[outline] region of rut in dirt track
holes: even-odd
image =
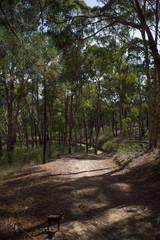
[[[1,192],[0,201],[3,202],[0,209],[3,219],[9,219],[10,224],[19,221],[29,233],[37,239],[65,239],[63,240],[88,239],[97,240],[104,239],[113,240],[120,239],[124,240],[129,239],[144,239],[149,240],[160,239],[159,222],[160,222],[158,201],[154,201],[155,197],[148,194],[148,187],[136,181],[133,177],[130,171],[126,171],[116,166],[111,159],[103,154],[97,156],[93,155],[73,154],[49,163],[44,166],[42,165],[4,176],[1,185]],[[56,226],[53,226],[53,230],[49,233],[46,229],[46,215],[56,213],[61,210],[66,210],[65,222],[61,224],[60,232],[57,232]],[[9,228],[9,223],[5,228],[1,227],[3,239],[23,239],[21,234],[15,235]]]

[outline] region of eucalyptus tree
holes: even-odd
[[[32,53],[32,60],[34,64],[33,65],[31,69],[33,74],[32,73],[33,78],[35,76],[40,79],[36,79],[36,95],[37,107],[38,125],[40,125],[41,124],[43,119],[43,133],[42,132],[43,138],[43,163],[45,163],[46,159],[47,134],[47,126],[48,122],[47,115],[47,110],[49,110],[50,114],[49,113],[50,121],[49,119],[50,125],[50,156],[51,154],[51,150],[52,132],[53,128],[52,124],[53,112],[53,102],[55,95],[58,76],[57,70],[58,68],[57,57],[57,53],[53,45],[52,41],[45,36],[42,37],[41,33],[37,32],[32,37],[34,53]],[[43,117],[40,113],[39,98],[40,90],[41,88],[41,92],[43,103]],[[40,130],[42,126],[39,126],[39,130],[37,131],[41,132],[41,130]],[[39,136],[41,137],[41,135],[39,132]],[[34,79],[31,80],[34,82]]]
[[[3,102],[5,109],[6,107],[7,115],[7,147],[8,151],[11,151],[15,142],[16,138],[16,129],[20,107],[20,103],[22,98],[26,95],[26,91],[27,73],[28,63],[26,60],[25,55],[26,51],[20,47],[19,42],[17,42],[17,40],[14,35],[10,34],[10,33],[7,29],[3,28],[2,28],[0,32],[1,38],[0,43],[3,50],[3,60],[0,65],[0,69],[1,79],[3,86],[3,92],[2,96],[4,97]]]
[[[139,109],[139,136],[141,140],[142,138],[148,129],[149,127],[149,137],[150,141],[153,141],[153,130],[151,130],[153,125],[149,126],[148,125],[148,114],[152,111],[151,119],[154,115],[153,108],[154,107],[152,103],[155,89],[152,86],[153,84],[151,80],[152,78],[153,66],[152,62],[153,62],[150,50],[149,53],[149,65],[147,71],[146,70],[147,67],[145,57],[145,51],[144,47],[143,40],[138,38],[134,38],[130,43],[128,50],[127,62],[130,66],[131,67],[133,72],[137,75],[137,92],[135,101],[137,102],[137,106]],[[147,115],[147,117],[144,116]]]
[[[155,116],[153,120],[152,115],[153,111],[149,111],[149,132],[154,132],[150,136],[150,148],[157,145],[157,137],[159,117],[160,105],[160,57],[158,49],[159,35],[159,22],[160,2],[157,0],[156,1],[150,0],[141,1],[135,0],[129,0],[125,1],[121,0],[117,1],[109,0],[99,0],[99,2],[103,3],[103,7],[96,7],[92,9],[88,14],[83,14],[73,17],[73,22],[76,18],[81,21],[87,18],[88,22],[87,29],[90,24],[90,31],[86,30],[87,36],[84,36],[84,39],[88,39],[99,34],[103,30],[107,30],[108,35],[112,28],[116,26],[119,28],[122,26],[127,26],[132,32],[139,31],[142,36],[143,40],[144,48],[144,52],[146,56],[146,60],[148,58],[147,53],[147,48],[149,47],[153,58],[156,71],[155,72],[153,81],[154,83],[154,89],[158,88],[158,94],[155,94],[153,100],[154,110]],[[103,38],[105,42],[106,33]],[[146,40],[146,35],[148,39],[148,43]],[[148,109],[152,109],[150,105]],[[150,101],[150,95],[149,98],[149,103]]]
[[[152,118],[152,115],[150,110],[149,119],[149,127],[149,132],[158,132],[158,124],[160,104],[160,57],[158,49],[159,33],[159,22],[160,2],[157,0],[156,1],[150,0],[145,1],[131,0],[124,1],[122,0],[118,1],[108,0],[99,0],[105,5],[101,8],[97,8],[92,15],[90,19],[95,19],[97,23],[101,21],[101,24],[94,34],[94,35],[98,32],[111,26],[120,25],[124,25],[130,27],[133,31],[138,30],[142,35],[144,43],[145,48],[145,52],[147,55],[147,46],[148,46],[152,54],[157,74],[157,76],[155,72],[154,83],[156,87],[157,78],[158,80],[158,94],[156,98],[156,108],[155,115],[156,113],[155,122]],[[153,138],[154,139],[150,139],[150,148],[157,145],[157,137],[154,133]],[[148,39],[148,45],[146,42],[145,33]],[[150,95],[149,98],[150,100]]]
[[[158,50],[157,45],[158,41],[158,37],[159,29],[158,31],[159,21],[159,12],[160,4],[158,0],[155,1],[151,0],[144,1],[132,0],[122,1],[124,0],[116,1],[116,2],[112,0],[99,0],[105,5],[97,11],[97,15],[95,12],[95,17],[98,17],[103,23],[103,25],[107,27],[106,22],[113,26],[114,25],[118,23],[119,24],[128,26],[135,30],[136,29],[140,31],[144,31],[148,37],[149,44],[155,63],[158,73],[159,76],[160,72],[160,62]]]
[[[39,100],[40,88],[42,79],[43,77],[44,89],[44,100],[48,99],[47,98],[46,89],[46,80],[52,75],[50,70],[52,66],[54,61],[53,52],[53,44],[48,47],[46,39],[43,41],[45,23],[46,19],[47,9],[47,1],[31,1],[13,0],[12,2],[8,1],[1,1],[0,5],[2,25],[4,29],[8,32],[8,43],[12,38],[12,42],[10,42],[6,48],[7,53],[10,51],[14,59],[16,59],[14,67],[12,63],[13,61],[8,58],[9,54],[6,58],[8,61],[9,66],[13,66],[13,70],[17,73],[20,65],[23,73],[20,75],[23,75],[20,80],[16,75],[16,80],[18,80],[19,85],[23,85],[24,79],[28,78],[28,81],[32,82],[32,87],[36,83],[34,88],[32,92],[32,110],[33,108],[33,99],[36,95],[37,116],[39,139],[42,144],[41,123],[41,119],[42,117],[40,113]],[[44,101],[44,105],[45,109],[44,114],[45,119],[46,105],[46,101]],[[30,114],[31,120],[33,124],[33,114]],[[13,94],[10,94],[10,100],[14,98]],[[40,30],[42,39],[38,38]],[[32,139],[33,137],[33,129],[31,124]],[[11,119],[9,126],[11,126],[12,120],[10,116],[8,119]],[[30,99],[26,105],[29,108]],[[14,88],[13,84],[10,84],[10,88]],[[3,73],[3,78],[6,79],[6,75],[5,77]],[[54,75],[55,71],[53,71],[52,76]],[[37,89],[36,93],[33,91]],[[9,127],[10,131],[11,133],[11,127]],[[43,136],[46,132],[45,129]],[[12,136],[12,133],[8,134]],[[5,48],[5,45],[2,47]],[[22,62],[24,63],[22,66]],[[44,77],[44,73],[46,77]]]
[[[86,72],[88,76],[89,85],[88,87],[89,91],[88,96],[90,99],[92,107],[92,111],[94,112],[94,116],[95,136],[95,152],[97,155],[98,145],[98,139],[100,128],[100,118],[102,99],[102,88],[104,80],[104,78],[106,82],[107,74],[113,70],[112,56],[112,52],[110,50],[103,47],[99,47],[95,45],[91,46],[90,46],[85,50],[84,54],[86,59],[84,63],[85,65],[84,67]]]
[[[160,92],[158,89],[158,79],[156,74],[156,70],[154,64],[153,58],[151,52],[151,51],[148,46],[148,42],[145,38],[144,33],[143,36],[143,40],[139,39],[135,39],[134,44],[134,46],[132,45],[131,53],[136,51],[141,58],[137,63],[136,66],[138,67],[139,64],[139,69],[141,73],[141,79],[142,77],[143,79],[146,74],[147,81],[143,81],[143,88],[147,90],[148,97],[147,95],[146,99],[147,104],[148,102],[148,106],[149,124],[148,122],[149,128],[149,135],[150,147],[154,146],[156,147],[157,146],[159,127],[158,129],[159,109],[159,96]]]
[[[6,122],[5,109],[3,100],[4,96],[4,91],[2,82],[0,82],[0,97],[1,95],[0,100],[0,157],[2,154],[2,142],[3,136],[7,135],[6,134],[6,126],[5,128]]]
[[[29,24],[28,20],[33,20],[33,13],[30,12],[31,6],[30,4],[24,3],[24,1],[15,0],[13,1],[0,1],[1,23],[1,46],[3,53],[3,60],[4,60],[1,64],[1,72],[2,80],[4,84],[4,88],[6,99],[6,103],[8,115],[8,128],[7,147],[8,151],[12,150],[15,139],[16,131],[16,124],[17,124],[20,105],[20,101],[24,93],[25,89],[24,85],[27,80],[26,79],[29,60],[27,55],[28,41],[28,30],[31,29],[31,21]],[[33,28],[33,21],[32,22],[32,30],[36,28],[34,24]],[[15,122],[13,127],[13,121]],[[15,115],[13,118],[13,113]]]
[[[7,0],[3,1],[3,0],[0,2],[1,20],[1,25],[8,29],[12,35],[13,34],[19,41],[23,42],[23,37],[29,36],[27,37],[29,37],[31,33],[37,30],[37,29],[41,24],[40,20],[41,18],[42,7],[42,3],[46,5],[44,6],[47,7],[47,1],[43,0],[38,1],[26,0],[27,1],[21,0],[11,0],[13,1]]]
[[[62,55],[62,63],[64,67],[61,76],[61,78],[67,87],[66,92],[66,106],[65,123],[66,121],[65,128],[65,142],[68,138],[68,152],[71,153],[72,138],[72,131],[74,125],[75,135],[75,139],[77,143],[76,125],[77,121],[75,122],[77,111],[75,107],[75,113],[73,112],[74,104],[74,98],[77,102],[77,88],[81,79],[80,60],[83,47],[82,38],[84,33],[83,32],[84,21],[74,20],[71,24],[70,18],[89,11],[86,5],[82,0],[74,1],[69,0],[67,1],[57,1],[57,7],[56,11],[50,11],[46,18],[48,29],[47,31],[49,36],[52,38],[57,48],[61,51]],[[50,9],[54,8],[54,4],[50,4]],[[69,114],[66,114],[68,110]]]

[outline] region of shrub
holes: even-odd
[[[117,152],[119,147],[120,142],[119,138],[113,138],[109,140],[103,144],[102,149],[104,151],[108,153],[110,153]]]

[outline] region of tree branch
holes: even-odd
[[[127,26],[131,26],[132,27],[140,30],[144,28],[143,27],[141,24],[139,24],[132,22],[124,20],[120,17],[108,15],[106,14],[100,14],[93,16],[89,16],[81,15],[73,17],[72,17],[71,21],[72,20],[76,18],[81,18],[92,19],[99,18],[103,17],[103,19],[98,20],[98,22],[106,20],[113,20],[115,24],[116,23],[119,23]]]
[[[86,39],[90,38],[94,36],[105,29],[106,28],[114,25],[115,22],[110,23],[112,24],[107,25],[100,29],[98,31],[91,35],[85,38],[82,39],[84,40],[88,40]]]
[[[16,37],[18,40],[19,38],[14,30],[11,25],[8,19],[4,10],[2,6],[2,2],[0,2],[0,8],[6,20],[7,24],[9,28]]]

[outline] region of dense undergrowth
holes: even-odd
[[[9,152],[4,148],[3,150],[3,154],[0,158],[0,169],[3,170],[20,167],[27,166],[37,165],[42,163],[43,161],[43,146],[37,145],[39,146],[34,147],[33,149],[30,145],[30,147],[23,146],[23,147],[18,146],[17,145],[13,151]],[[102,134],[99,138],[98,147],[100,150],[105,152],[108,154],[114,154],[116,153],[121,154],[127,152],[134,152],[139,151],[148,147],[148,145],[133,141],[120,141],[119,137],[114,137],[114,139],[111,135],[107,134]],[[59,144],[58,142],[54,142],[52,145],[52,156],[50,159],[49,154],[49,149],[47,149],[47,155],[46,153],[47,158],[46,162],[52,161],[58,157],[66,155],[68,152],[68,147],[64,144]],[[86,151],[84,144],[83,146],[73,146],[72,148],[72,152],[83,153]],[[90,148],[89,153],[94,153],[94,152],[93,148]]]
[[[103,151],[109,154],[112,154],[119,153],[119,154],[127,152],[132,152],[139,151],[143,149],[143,150],[148,148],[148,142],[141,142],[137,140],[129,140],[123,139],[121,142],[120,138],[116,137],[112,137],[114,136],[107,134],[109,135],[107,135],[104,134],[99,137],[99,146],[97,147]]]
[[[31,146],[29,147],[24,146],[22,147],[17,146],[13,151],[9,152],[8,153],[6,149],[3,150],[3,154],[0,158],[0,169],[2,170],[19,167],[27,166],[31,166],[41,164],[43,161],[43,146],[37,145],[39,146],[37,146],[33,148]],[[56,142],[55,141],[52,145],[52,155],[50,159],[49,156],[49,149],[47,149],[46,160],[46,162],[48,162],[55,159],[65,155],[67,154],[68,150],[67,146],[63,145],[65,144],[60,144]],[[73,146],[73,152],[79,151],[77,152],[79,152],[83,150],[81,147],[77,147]]]

